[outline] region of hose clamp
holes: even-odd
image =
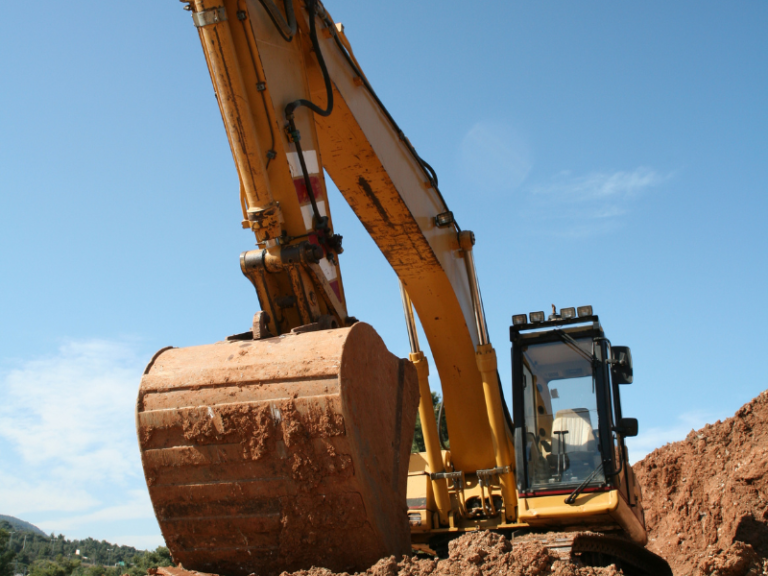
[[[216,24],[227,20],[225,9],[223,6],[214,8],[198,12],[193,12],[192,15],[194,25],[198,28]]]

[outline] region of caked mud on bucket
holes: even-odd
[[[141,382],[137,408],[137,429],[146,479],[157,518],[173,558],[187,568],[235,576],[275,574],[319,564],[338,571],[364,570],[382,556],[410,553],[410,541],[405,494],[409,453],[418,403],[418,381],[412,364],[391,354],[371,326],[360,322],[349,328],[311,332],[255,341],[238,341],[164,351],[150,364]]]

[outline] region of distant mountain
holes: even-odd
[[[5,521],[18,530],[30,532],[37,534],[41,536],[47,537],[50,536],[37,527],[30,523],[11,516],[4,515],[0,515],[0,521]]]

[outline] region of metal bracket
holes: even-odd
[[[498,512],[493,500],[494,496],[491,480],[494,475],[503,475],[512,472],[511,466],[504,466],[494,468],[477,470],[476,473],[481,491],[481,504],[483,509],[483,513],[491,517],[497,516]],[[488,506],[486,508],[486,489],[487,493]]]
[[[271,238],[279,238],[280,234],[280,224],[283,220],[282,214],[280,208],[279,203],[273,202],[268,205],[263,207],[256,207],[248,208],[246,216],[251,228],[254,232],[259,231],[257,235],[257,242],[262,243]]]
[[[254,340],[258,340],[268,338],[273,336],[269,329],[270,318],[267,312],[263,311],[260,311],[254,314],[252,325],[252,334]]]
[[[511,472],[511,466],[506,466],[502,467],[498,467],[489,469],[485,469],[477,470],[476,473],[479,481],[485,483],[486,487],[490,483],[490,479],[495,475],[502,475],[507,474]]]
[[[193,12],[192,15],[194,25],[199,28],[219,23],[227,20],[225,8],[223,6],[219,7],[197,12]]]
[[[447,479],[452,481],[458,486],[463,488],[463,471],[455,471],[457,472],[452,472],[430,473],[430,479],[434,480],[443,479]]]
[[[458,506],[459,515],[464,518],[468,517],[464,492],[464,475],[463,471],[450,472],[430,473],[430,480],[437,480],[444,479],[452,481],[449,487],[448,485],[449,494],[455,494]]]

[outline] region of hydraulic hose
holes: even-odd
[[[347,50],[337,33],[334,25],[322,14],[326,25],[331,32],[335,42],[352,69],[362,80],[364,85],[386,116],[412,155],[424,171],[431,185],[436,191],[446,210],[449,211],[448,205],[439,189],[437,173],[417,152],[379,98]],[[285,111],[292,134],[298,134],[293,121],[293,113],[296,108],[303,106],[324,117],[329,116],[333,108],[333,93],[331,81],[317,39],[315,17],[317,10],[317,0],[308,0],[307,7],[309,16],[310,38],[322,72],[327,94],[326,109],[322,109],[309,100],[300,99],[288,104]],[[284,19],[272,0],[260,0],[278,30],[285,40],[290,42],[295,34],[297,29],[291,0],[283,0],[288,21]],[[320,222],[320,218],[301,154],[300,145],[296,139],[305,182],[315,217]],[[460,226],[454,221],[457,232],[461,232]]]
[[[310,33],[310,37],[314,52],[318,60],[319,65],[321,69],[325,85],[327,97],[327,102],[325,110],[319,107],[309,100],[301,99],[292,102],[287,105],[285,109],[286,116],[291,122],[294,110],[300,107],[307,107],[315,113],[321,116],[326,117],[330,115],[333,109],[333,93],[331,80],[318,42],[316,30],[315,16],[317,0],[309,0],[307,7],[308,9]]]
[[[326,21],[326,24],[331,32],[335,42],[348,64],[361,80],[363,85],[378,105],[397,133],[400,139],[406,146],[409,151],[416,160],[424,172],[431,185],[435,190],[444,206],[446,211],[449,211],[448,205],[438,187],[438,177],[435,170],[422,158],[419,155],[404,133],[380,99],[362,72],[358,67],[339,36],[332,22]],[[453,221],[458,233],[462,231],[458,223]]]
[[[321,116],[326,117],[330,115],[333,109],[333,92],[331,80],[317,39],[315,16],[317,0],[309,0],[307,7],[309,16],[310,38],[313,48],[323,75],[327,97],[326,109],[322,109],[311,101],[304,99],[299,99],[288,104],[285,109],[285,114],[288,121],[290,133],[297,152],[305,186],[312,208],[315,220],[314,225],[316,230],[325,230],[327,226],[327,218],[321,217],[306,165],[300,141],[300,133],[295,126],[294,111],[300,107],[304,107]]]
[[[270,18],[281,35],[286,42],[291,42],[297,30],[297,24],[292,4],[292,0],[283,0],[286,17],[284,18],[277,7],[272,0],[259,0],[267,12]]]

